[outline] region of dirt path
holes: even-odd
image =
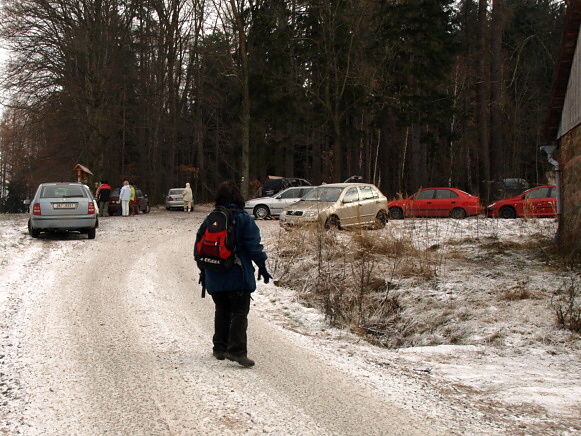
[[[291,333],[275,327],[266,320],[251,313],[249,334],[251,355],[258,363],[253,369],[244,369],[231,362],[215,360],[211,354],[213,304],[209,298],[201,299],[192,261],[191,249],[195,232],[204,214],[154,212],[131,218],[114,217],[102,220],[95,240],[89,241],[81,237],[45,237],[31,242],[26,265],[20,277],[12,277],[12,299],[6,303],[15,307],[6,321],[3,349],[8,350],[0,359],[4,366],[3,399],[1,432],[5,434],[44,435],[185,435],[206,434],[383,435],[444,434],[426,426],[421,415],[412,416],[354,377],[348,377],[315,353],[303,348]]]

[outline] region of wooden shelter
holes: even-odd
[[[93,174],[88,168],[80,164],[77,164],[73,170],[74,171],[76,172],[77,176],[77,182],[81,183],[82,182],[88,182],[88,176],[90,175],[92,176]]]

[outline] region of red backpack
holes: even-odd
[[[231,209],[220,206],[210,213],[206,219],[206,227],[202,236],[199,241],[195,244],[194,251],[194,256],[200,270],[208,270],[214,272],[223,273],[231,269],[234,264],[239,262],[236,251],[236,244],[235,223],[234,214]]]

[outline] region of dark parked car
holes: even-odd
[[[136,197],[136,214],[140,211],[144,213],[150,213],[150,207],[149,200],[146,194],[143,193],[141,189],[135,187]],[[114,188],[111,192],[109,200],[109,215],[121,215],[121,207],[119,199],[120,188]]]
[[[73,231],[88,235],[88,239],[94,239],[98,225],[98,209],[94,198],[89,188],[81,183],[58,182],[40,184],[30,205],[30,214],[28,224],[29,234],[34,238],[38,238],[41,232],[66,232]]]
[[[262,193],[259,197],[267,196],[271,197],[281,191],[286,189],[290,187],[301,186],[310,186],[311,184],[306,180],[299,178],[294,178],[283,177],[279,178],[275,178],[269,179],[265,181],[262,187]]]

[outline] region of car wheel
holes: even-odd
[[[340,220],[336,215],[333,215],[328,218],[327,219],[325,223],[325,229],[335,228],[340,230],[341,229]]]
[[[37,229],[32,228],[30,220],[29,219],[28,225],[28,229],[29,233],[32,238],[38,238],[40,234],[40,231]]]
[[[256,219],[263,219],[267,218],[270,214],[270,211],[268,207],[264,205],[260,205],[254,208],[254,215]]]
[[[147,204],[145,209],[143,211],[144,214],[146,214],[150,212],[150,206],[151,205]]]
[[[516,212],[512,207],[507,206],[503,207],[499,210],[498,216],[505,219],[512,219],[516,218]]]
[[[88,239],[95,239],[96,235],[96,228],[91,228],[87,230],[87,233]]]
[[[466,214],[467,215],[465,210],[461,208],[454,208],[450,213],[450,217],[456,219],[462,219],[466,218]]]
[[[398,207],[394,207],[389,210],[389,214],[390,218],[399,220],[404,218],[403,210]]]
[[[376,216],[375,221],[375,228],[377,229],[381,229],[385,227],[388,220],[387,217],[386,213],[383,211],[379,211]]]

